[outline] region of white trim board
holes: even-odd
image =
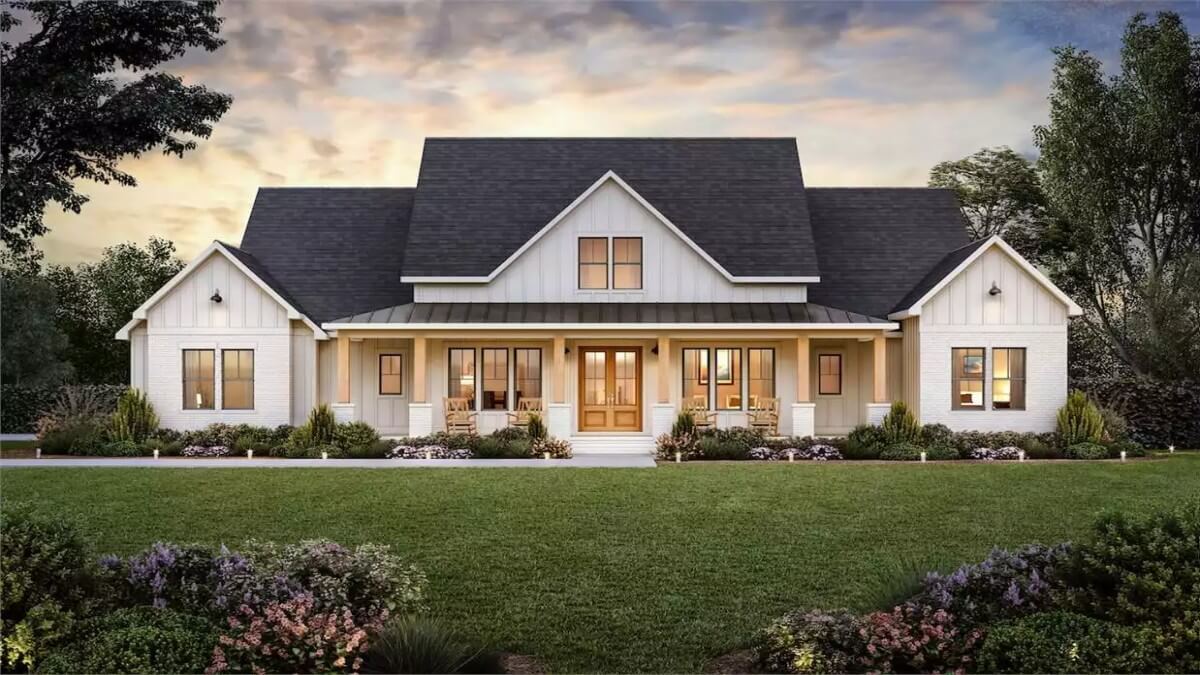
[[[502,331],[547,330],[651,330],[659,331],[678,330],[837,330],[893,331],[901,328],[897,322],[882,323],[661,323],[434,323],[326,323],[321,325],[326,331],[347,330],[401,330],[417,332],[433,330],[491,330]]]
[[[132,330],[142,321],[146,320],[148,311],[152,307],[210,257],[216,253],[220,253],[245,275],[252,280],[267,294],[287,310],[288,319],[303,321],[314,333],[315,339],[324,340],[329,337],[320,327],[285,300],[245,265],[219,241],[214,241],[207,247],[186,266],[133,312],[132,318],[116,334],[116,339],[128,341]]]
[[[473,284],[488,283],[492,281],[564,219],[592,194],[610,180],[619,186],[731,283],[765,283],[794,284],[817,283],[821,280],[819,276],[764,277],[758,276],[735,276],[730,273],[613,171],[609,170],[487,276],[401,276],[402,283],[454,283]]]
[[[998,235],[993,235],[981,245],[911,306],[900,311],[889,314],[887,318],[894,320],[902,320],[920,315],[924,305],[988,250],[993,247],[997,247],[1012,259],[1025,271],[1067,307],[1068,316],[1078,316],[1083,313],[1081,308],[1068,296]]]

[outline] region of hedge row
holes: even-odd
[[[1141,378],[1097,378],[1076,379],[1071,386],[1082,390],[1101,404],[1120,413],[1128,421],[1130,438],[1149,447],[1162,448],[1172,445],[1181,448],[1200,448],[1200,382],[1165,383]]]
[[[36,433],[36,421],[45,412],[52,407],[63,388],[62,386],[42,387],[30,387],[18,385],[5,384],[0,386],[0,433]],[[109,410],[115,410],[117,398],[127,389],[127,385],[71,385],[79,388],[93,391],[104,399]]]

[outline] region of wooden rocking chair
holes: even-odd
[[[443,397],[446,432],[450,434],[468,434],[473,435],[477,433],[476,418],[477,413],[470,409],[470,399],[455,397]]]
[[[779,416],[779,410],[780,402],[778,398],[761,397],[754,400],[748,412],[749,428],[760,430],[767,436],[778,436]]]
[[[693,396],[690,401],[684,403],[683,412],[691,416],[695,427],[699,431],[716,428],[716,413],[708,408],[707,396]]]
[[[542,399],[537,397],[532,397],[528,398],[521,398],[518,402],[516,411],[508,412],[509,425],[515,427],[527,430],[529,423],[531,417],[535,415],[545,421]]]

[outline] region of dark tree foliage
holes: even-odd
[[[67,360],[68,339],[54,321],[58,306],[55,291],[49,281],[37,274],[37,268],[13,262],[11,256],[5,254],[0,287],[0,380],[5,384],[29,386],[50,386],[60,384],[70,379],[73,371]]]
[[[24,22],[31,35],[20,43],[0,42],[0,124],[0,190],[3,242],[16,252],[31,248],[34,239],[48,231],[42,219],[49,202],[56,202],[61,208],[78,213],[89,198],[75,189],[80,179],[134,186],[136,178],[117,167],[122,159],[158,149],[179,156],[196,147],[196,137],[206,138],[233,101],[229,96],[198,85],[185,85],[179,77],[153,69],[195,47],[213,51],[225,42],[217,36],[222,21],[215,13],[217,2],[142,2],[134,0],[81,2],[47,1],[0,4],[0,30],[8,36]]]

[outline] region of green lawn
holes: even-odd
[[[791,608],[860,605],[893,559],[918,560],[937,566],[980,559],[991,546],[1058,541],[1084,535],[1095,514],[1107,506],[1142,511],[1200,493],[1200,455],[1177,455],[1165,460],[1113,463],[869,465],[703,464],[666,465],[653,470],[559,469],[3,469],[3,499],[26,500],[80,517],[103,552],[132,552],[158,539],[234,544],[250,537],[285,541],[325,536],[349,544],[371,541],[389,543],[429,573],[434,608],[455,621],[467,633],[506,649],[542,657],[554,671],[696,671],[711,656],[733,649],[771,618]]]

